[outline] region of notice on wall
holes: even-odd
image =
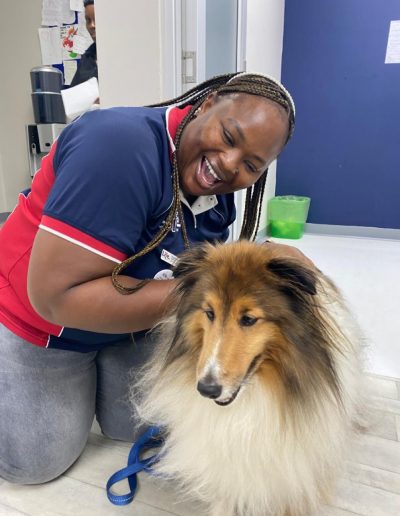
[[[79,35],[79,31],[78,33],[74,38],[74,50],[77,54],[81,55],[85,52],[92,42],[88,40],[88,39],[84,37]],[[79,25],[78,27],[78,32],[79,30]]]
[[[75,60],[65,60],[64,62],[63,60],[64,76],[64,84],[66,85],[70,85],[75,74],[77,70],[77,61]]]
[[[59,27],[51,27],[47,28],[39,28],[38,31],[43,65],[50,65],[54,64],[61,63],[62,59],[62,49],[60,43],[60,31]]]
[[[385,60],[385,64],[389,64],[400,63],[400,20],[391,20],[390,25],[389,34],[387,47]]]
[[[84,5],[83,0],[70,0],[70,6],[69,6],[72,11],[84,11]]]
[[[65,24],[69,24],[74,23],[75,19],[75,12],[70,9],[70,0],[42,0],[42,25],[47,26],[53,26]]]

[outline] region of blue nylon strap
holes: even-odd
[[[152,473],[151,466],[159,460],[159,454],[155,454],[142,460],[141,455],[144,451],[161,446],[163,442],[161,437],[162,431],[159,427],[151,426],[145,431],[133,445],[129,453],[127,466],[113,474],[109,479],[106,485],[108,499],[115,505],[128,505],[133,499],[137,489],[137,473],[144,471],[148,473]],[[111,492],[111,486],[125,479],[129,480],[128,481],[130,491],[126,494],[122,495],[117,495]]]

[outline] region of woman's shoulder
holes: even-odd
[[[120,133],[125,131],[129,133],[139,131],[144,134],[147,131],[153,131],[159,128],[165,130],[165,109],[142,107],[112,107],[114,108],[99,109],[87,112],[76,121],[78,125],[86,126],[95,131],[110,131]]]
[[[66,127],[60,137],[60,143],[77,139],[86,142],[86,147],[112,144],[117,147],[126,145],[130,146],[134,146],[137,151],[139,145],[143,144],[150,145],[154,144],[159,145],[161,139],[166,141],[165,110],[142,107],[117,107],[115,108],[99,109],[87,112],[82,115]]]

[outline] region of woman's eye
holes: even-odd
[[[234,144],[234,141],[232,136],[227,130],[223,128],[223,136],[225,141],[231,146],[235,145]]]
[[[248,170],[252,173],[257,173],[258,171],[258,169],[250,162],[246,162],[246,166]]]

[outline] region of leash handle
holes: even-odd
[[[160,427],[152,426],[145,431],[133,445],[129,453],[127,467],[115,472],[109,479],[106,485],[107,496],[110,502],[119,506],[129,504],[133,499],[136,493],[137,487],[137,474],[142,471],[152,473],[151,466],[155,464],[160,458],[160,454],[157,453],[145,459],[141,459],[141,454],[146,450],[159,447],[164,443],[161,437],[162,431]],[[121,495],[114,494],[111,490],[112,486],[126,478],[130,489],[128,493]]]

